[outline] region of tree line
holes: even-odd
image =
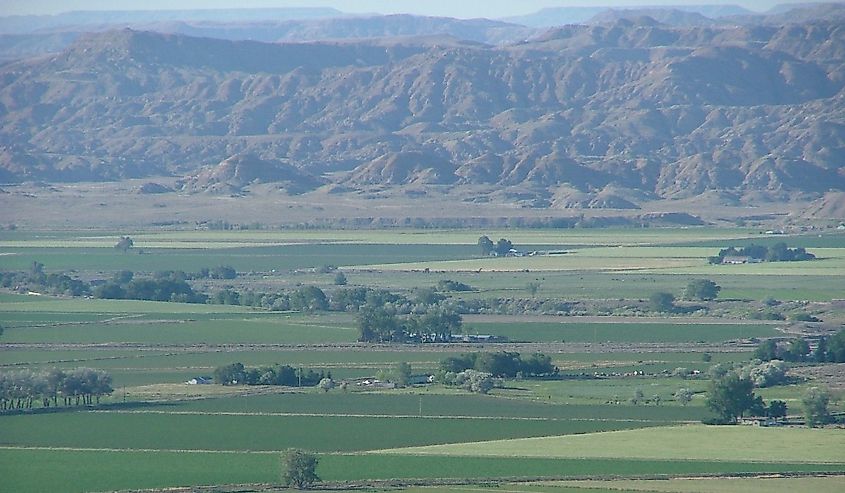
[[[790,362],[816,362],[821,363],[825,362],[840,363],[845,362],[845,328],[830,337],[820,337],[815,349],[812,350],[807,340],[800,337],[787,341],[778,341],[770,339],[764,341],[755,349],[754,358],[764,361],[780,360]]]
[[[401,316],[397,314],[397,310],[391,305],[372,306],[364,305],[360,310],[357,318],[358,338],[359,342],[376,342],[380,343],[393,342],[405,343],[410,342],[450,342],[452,334],[460,332],[462,328],[462,318],[460,314],[449,306],[434,306],[424,313]]]
[[[469,369],[488,373],[497,378],[542,377],[553,377],[559,374],[559,368],[552,363],[551,357],[538,352],[524,358],[517,352],[499,351],[501,352],[486,352],[464,353],[457,356],[451,356],[440,361],[439,372],[443,374],[450,373],[458,373]]]
[[[206,278],[221,279],[232,279],[237,276],[233,267],[223,266],[212,268],[204,268],[195,273],[174,270],[155,272],[151,278],[136,278],[134,272],[127,270],[118,271],[111,279],[88,282],[71,277],[63,273],[44,273],[44,264],[34,261],[27,272],[0,272],[0,286],[19,291],[37,291],[55,295],[78,296],[91,296],[102,299],[123,299],[196,303],[206,303],[208,299],[206,295],[194,291],[187,281]]]
[[[495,244],[488,236],[484,235],[478,239],[477,244],[480,249],[482,255],[488,256],[494,253],[499,256],[504,256],[513,248],[513,244],[510,240],[503,238],[499,239]]]
[[[801,261],[811,260],[816,258],[814,254],[807,252],[804,247],[790,248],[784,242],[780,242],[768,247],[754,244],[739,248],[731,247],[720,250],[717,256],[708,257],[709,264],[721,264],[726,256],[748,257],[759,261],[770,262],[778,262]]]
[[[56,368],[48,370],[21,370],[0,372],[0,410],[23,409],[32,409],[34,402],[40,402],[42,407],[59,406],[60,401],[64,406],[99,404],[101,396],[113,393],[111,374],[104,371],[87,368],[79,368],[66,372]]]
[[[236,385],[266,385],[289,386],[315,386],[325,378],[331,379],[331,372],[326,373],[322,371],[318,373],[310,369],[295,368],[288,365],[276,364],[271,366],[248,368],[241,363],[237,362],[215,368],[213,375],[214,382],[223,386]]]
[[[0,286],[21,291],[38,291],[56,295],[77,296],[84,296],[92,293],[90,284],[81,280],[72,278],[66,274],[58,273],[52,273],[48,274],[44,272],[44,264],[34,260],[26,272],[16,272],[8,271],[0,272]]]

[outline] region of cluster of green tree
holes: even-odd
[[[756,387],[763,388],[787,383],[787,365],[782,361],[775,360],[766,362],[753,362],[749,365],[743,366],[739,371],[740,376],[751,380]]]
[[[413,301],[401,295],[395,294],[385,290],[361,287],[337,289],[329,295],[317,286],[302,286],[294,290],[286,292],[268,293],[256,292],[251,290],[239,291],[229,288],[223,289],[213,294],[209,299],[209,303],[260,307],[277,311],[332,311],[357,312],[363,305],[380,306],[388,304],[398,307],[405,307],[405,312],[409,311]]]
[[[382,369],[377,372],[376,379],[393,383],[399,388],[409,386],[412,375],[412,368],[408,362],[400,362],[390,369]]]
[[[764,341],[755,349],[754,358],[764,361],[778,360],[792,362],[828,362],[841,363],[845,362],[845,328],[833,336],[820,338],[815,349],[811,351],[809,343],[803,338],[799,337],[786,342],[780,342],[770,339]]]
[[[459,373],[469,369],[488,373],[497,378],[532,377],[549,377],[556,376],[560,370],[553,364],[550,357],[538,352],[524,359],[516,352],[501,351],[501,352],[467,353],[446,358],[440,362],[440,373]]]
[[[259,222],[255,222],[246,224],[235,223],[231,223],[227,221],[218,219],[219,220],[198,221],[195,223],[196,227],[201,229],[230,231],[231,230],[265,230],[270,228],[267,225]]]
[[[486,394],[495,387],[495,382],[492,374],[488,372],[479,371],[472,369],[468,369],[458,372],[447,372],[439,371],[434,380],[445,385],[461,387],[468,391],[482,394]]]
[[[291,292],[267,293],[255,292],[250,290],[244,291],[237,291],[230,288],[223,289],[210,296],[208,303],[259,307],[277,311],[287,311],[291,310],[312,312],[330,310],[329,299],[325,292],[316,286],[302,286]]]
[[[721,287],[711,280],[705,279],[697,279],[689,282],[684,292],[684,298],[688,300],[708,301],[713,300],[717,297]]]
[[[721,424],[734,423],[739,419],[746,415],[758,417],[782,418],[786,416],[787,409],[785,401],[773,400],[767,406],[761,397],[754,394],[754,383],[750,378],[742,377],[735,372],[730,372],[721,378],[711,381],[707,394],[707,406],[718,415],[718,419],[712,422]]]
[[[277,364],[272,366],[252,368],[246,368],[242,363],[238,362],[216,368],[213,373],[214,382],[221,385],[267,385],[290,386],[314,386],[324,379],[331,379],[331,373],[326,374],[323,370],[319,373],[309,369],[295,368],[288,365]]]
[[[99,404],[101,396],[112,394],[112,377],[104,371],[87,368],[78,368],[68,372],[57,369],[43,370],[27,370],[0,372],[0,410],[32,408],[34,402],[39,401],[43,407],[58,406],[60,401],[66,406],[73,405],[92,405],[95,401]]]
[[[806,425],[811,428],[830,423],[834,420],[828,408],[830,401],[830,393],[825,389],[817,387],[810,387],[803,395],[801,400],[803,408]]]
[[[414,314],[399,316],[394,308],[390,305],[378,305],[372,306],[368,304],[361,307],[357,319],[357,323],[359,334],[358,341],[363,342],[449,342],[453,333],[459,333],[462,327],[462,318],[460,314],[449,307],[437,306],[422,314]]]
[[[181,271],[170,272],[166,277],[158,277],[150,279],[135,279],[132,271],[120,271],[113,280],[102,284],[96,287],[93,292],[94,297],[105,299],[124,299],[189,303],[206,303],[208,298],[204,294],[195,292],[191,286],[185,280]]]
[[[740,248],[731,247],[720,250],[717,256],[709,257],[708,260],[711,264],[721,264],[725,257],[732,256],[743,257],[747,257],[761,261],[769,262],[802,261],[815,259],[815,255],[808,252],[803,247],[789,248],[784,242],[780,242],[770,247],[759,245],[751,245]]]
[[[216,279],[233,279],[236,275],[235,269],[228,266],[221,266],[211,269],[205,268],[195,273],[188,273],[181,271],[164,271],[156,272],[151,279],[135,279],[134,272],[127,270],[118,271],[110,281],[89,283],[61,273],[44,273],[44,264],[34,261],[27,272],[0,272],[0,286],[21,291],[35,291],[58,295],[75,296],[92,295],[97,298],[108,299],[126,299],[196,303],[204,303],[208,300],[204,294],[194,292],[187,280],[211,278]]]
[[[513,247],[512,241],[502,238],[495,243],[486,235],[480,237],[477,242],[483,256],[489,255],[495,252],[497,255],[502,256],[506,255]]]
[[[288,449],[281,455],[281,481],[283,485],[300,489],[307,489],[321,480],[315,472],[320,460],[314,454],[297,449]]]
[[[45,274],[43,263],[34,261],[27,272],[0,272],[0,286],[18,291],[35,291],[49,294],[71,296],[84,296],[90,294],[91,288],[89,284],[81,280],[72,278],[66,274],[56,273]]]
[[[187,272],[180,270],[164,270],[154,272],[152,276],[155,279],[168,279],[186,281],[190,280],[211,279],[218,279],[229,280],[237,278],[237,271],[232,266],[218,266],[213,268],[202,268],[196,272]],[[122,284],[130,282],[134,277],[134,272],[127,270],[122,270],[115,273],[112,281]]]
[[[721,287],[711,280],[705,279],[696,279],[689,282],[684,291],[684,299],[694,301],[708,301],[716,299]],[[689,311],[690,308],[680,307],[675,304],[676,300],[675,296],[671,293],[665,292],[656,292],[651,295],[649,299],[649,307],[654,311],[671,313],[682,311]]]

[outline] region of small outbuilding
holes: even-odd
[[[194,377],[186,382],[185,383],[189,385],[202,385],[211,384],[213,383],[213,379],[209,377],[199,376],[198,377]]]

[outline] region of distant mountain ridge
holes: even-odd
[[[756,13],[737,5],[708,4],[694,5],[685,5],[681,3],[674,5],[649,6],[646,2],[639,6],[633,5],[626,7],[597,6],[593,7],[559,7],[545,8],[535,13],[522,16],[506,17],[503,21],[539,28],[544,28],[572,24],[583,24],[610,11],[618,12],[633,11],[646,11],[654,13],[662,10],[692,13],[712,19],[728,16],[742,16],[755,14]]]
[[[283,178],[302,191],[327,182],[352,191],[385,186],[481,186],[519,189],[537,205],[633,208],[644,198],[683,198],[716,191],[774,200],[845,190],[845,30],[840,22],[818,22],[786,26],[672,28],[650,20],[621,19],[611,24],[561,27],[519,44],[494,47],[447,37],[412,38],[282,44],[221,40],[126,30],[87,35],[59,55],[0,66],[0,175],[1,180],[95,180],[162,175],[186,177],[187,191],[206,190],[213,182],[248,191],[249,176],[262,183]],[[253,162],[230,161],[233,156],[255,156]]]
[[[125,26],[129,25],[179,21],[188,22],[258,22],[339,17],[347,15],[337,9],[317,7],[303,8],[264,8],[181,10],[176,9],[158,10],[115,10],[93,11],[73,11],[50,15],[30,15],[0,16],[0,34],[20,34],[38,31],[71,31],[84,32],[83,26]]]
[[[497,45],[517,43],[541,35],[546,28],[574,24],[612,23],[621,19],[632,19],[640,22],[647,17],[675,27],[757,25],[779,25],[820,21],[845,21],[845,4],[840,3],[781,5],[765,13],[755,13],[738,6],[726,5],[686,5],[651,7],[570,7],[545,9],[530,15],[498,20],[480,19],[460,19],[402,14],[390,15],[353,15],[332,9],[310,8],[137,11],[71,12],[50,16],[0,16],[0,62],[59,52],[84,34],[126,28],[137,30],[232,40],[247,40],[267,42],[299,42],[329,40],[424,36],[451,36],[461,40]]]

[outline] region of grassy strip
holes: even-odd
[[[0,470],[4,491],[23,493],[40,493],[46,491],[60,491],[68,493],[198,485],[275,482],[279,473],[279,461],[276,453],[261,454],[238,452],[205,453],[199,452],[58,450],[29,449],[0,449]],[[370,479],[510,478],[584,478],[591,477],[722,474],[741,473],[842,472],[842,466],[818,464],[750,464],[738,462],[648,461],[632,460],[572,460],[505,458],[466,458],[403,456],[323,455],[317,472],[325,481],[358,481]]]
[[[724,461],[690,461],[615,459],[560,459],[501,457],[492,458],[486,457],[406,456],[348,455],[329,455],[321,457],[320,476],[327,480],[351,480],[405,478],[463,478],[546,477],[550,478],[569,477],[600,477],[623,476],[712,474],[845,471],[844,465],[775,463],[751,463]]]
[[[100,448],[234,450],[282,450],[289,447],[311,448],[321,451],[349,451],[382,449],[437,444],[578,433],[637,428],[650,425],[642,422],[574,421],[508,419],[468,419],[298,416],[187,415],[69,412],[59,414],[0,416],[0,440],[7,445]]]
[[[730,324],[639,323],[550,323],[546,322],[524,323],[485,323],[473,322],[467,324],[467,332],[505,336],[514,341],[546,342],[717,342],[738,338],[759,337],[773,337],[781,334],[772,325]]]
[[[674,421],[699,420],[710,415],[700,407],[660,406],[555,405],[536,401],[464,394],[366,393],[349,393],[331,392],[272,395],[210,399],[149,408],[160,410],[214,412],[270,412],[390,415],[418,415],[421,411],[423,416],[482,416],[524,418],[636,420],[669,422]]]
[[[593,458],[636,457],[644,459],[665,460],[680,458],[695,460],[720,460],[774,462],[822,462],[837,463],[845,468],[845,430],[832,429],[780,428],[759,428],[743,426],[706,426],[701,424],[570,436],[507,440],[492,442],[455,444],[412,448],[393,452],[403,454],[422,454],[464,456],[506,456],[574,458]]]

